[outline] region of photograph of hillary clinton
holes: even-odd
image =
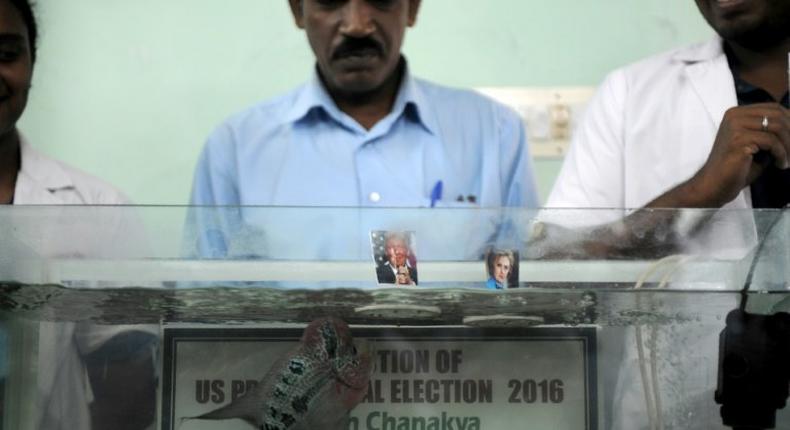
[[[518,252],[511,250],[505,250],[493,249],[487,254],[486,263],[488,278],[485,288],[494,290],[512,288],[518,288]]]

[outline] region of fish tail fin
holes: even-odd
[[[183,417],[181,418],[180,418],[178,423],[176,427],[176,430],[180,430],[183,425],[186,421],[194,420],[196,418],[194,417]]]
[[[253,425],[254,426],[256,421],[254,416],[250,415],[248,408],[244,407],[237,403],[234,402],[198,416],[188,417],[182,417],[178,426],[179,429],[184,422],[194,420],[221,420],[239,418]]]

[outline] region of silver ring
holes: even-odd
[[[762,131],[768,131],[769,124],[769,120],[767,116],[764,116],[761,123],[762,129]]]

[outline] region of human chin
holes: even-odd
[[[26,104],[12,97],[10,98],[0,100],[0,134],[4,134],[15,129],[17,121],[19,120]]]
[[[759,51],[772,47],[786,39],[788,34],[784,28],[780,28],[762,23],[758,24],[748,24],[744,23],[741,25],[734,25],[723,28],[719,31],[720,36],[724,39],[735,43],[746,48]]]
[[[366,71],[350,71],[335,75],[335,86],[342,92],[353,94],[360,94],[370,92],[380,87],[383,81],[377,74]]]

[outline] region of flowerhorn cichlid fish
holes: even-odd
[[[339,319],[329,317],[315,320],[306,327],[298,346],[276,362],[256,387],[226,406],[196,417],[184,418],[180,422],[193,419],[207,420],[242,419],[261,430],[346,430],[350,411],[365,397],[372,368],[370,356],[366,353],[359,353],[355,347],[348,325]]]

